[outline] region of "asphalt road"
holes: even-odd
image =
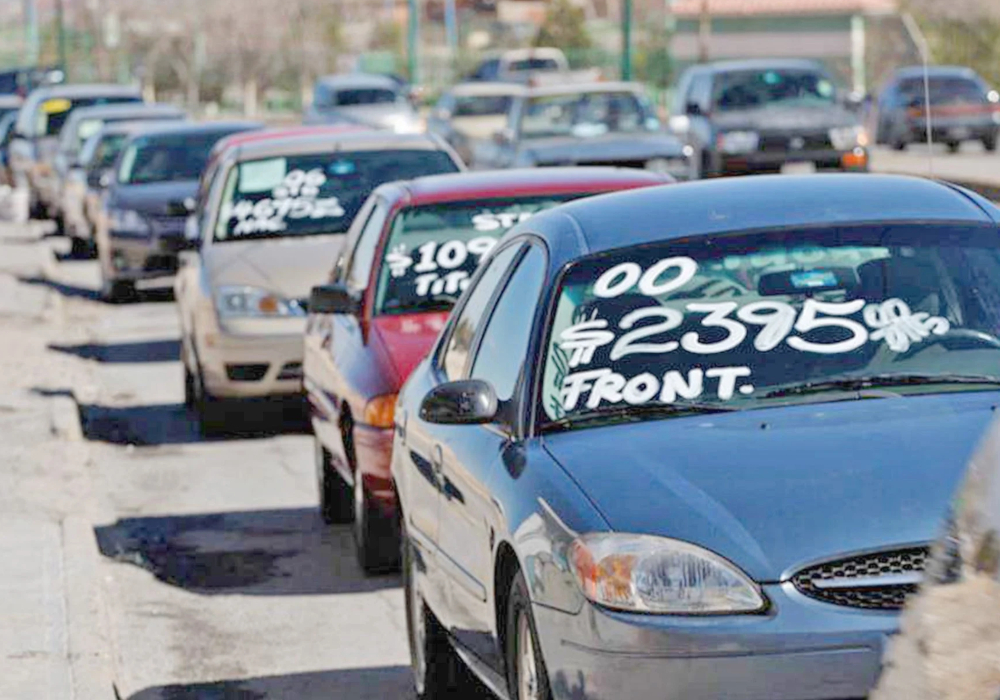
[[[91,449],[89,471],[105,517],[94,528],[99,551],[99,567],[112,643],[117,690],[122,700],[266,699],[411,698],[402,596],[397,576],[366,578],[355,563],[349,528],[325,526],[317,516],[311,438],[303,427],[287,429],[282,407],[247,407],[247,433],[209,442],[200,439],[195,425],[182,404],[182,370],[178,360],[178,327],[169,291],[144,293],[139,303],[112,307],[97,300],[98,274],[94,261],[59,260],[48,284],[64,298],[66,318],[83,341],[49,348],[92,364],[91,384],[73,388],[79,402],[84,437]],[[45,245],[61,245],[64,241],[50,239]]]

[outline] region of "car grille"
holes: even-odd
[[[269,364],[227,364],[226,369],[227,377],[232,381],[241,381],[250,382],[261,381],[265,376],[269,368]]]
[[[915,592],[926,566],[928,555],[928,548],[910,548],[902,550],[867,554],[820,564],[801,571],[792,578],[792,583],[803,594],[814,599],[847,607],[878,610],[898,610],[903,606],[908,596]]]
[[[826,150],[831,149],[832,145],[828,134],[822,133],[814,133],[812,134],[766,134],[761,136],[758,148],[763,152],[792,152]],[[794,148],[792,144],[794,139],[799,148]]]

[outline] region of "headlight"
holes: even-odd
[[[829,136],[832,145],[834,149],[842,151],[850,150],[856,147],[865,147],[869,144],[867,134],[864,128],[860,126],[849,126],[830,129]]]
[[[151,232],[151,228],[147,219],[141,214],[135,210],[121,209],[112,209],[108,212],[110,229],[116,233],[140,236],[148,236]]]
[[[607,533],[581,536],[571,544],[569,560],[577,581],[588,600],[599,605],[619,610],[650,613],[691,614],[752,613],[762,611],[767,605],[758,586],[745,574],[723,558],[697,546],[675,540],[653,536]]]
[[[222,318],[245,317],[297,317],[306,315],[304,310],[297,301],[284,299],[272,293],[262,289],[251,287],[221,287],[216,291],[215,300],[216,309]]]
[[[384,125],[398,134],[408,134],[419,133],[424,130],[422,122],[416,118],[404,115],[389,116],[383,121]]]
[[[760,142],[760,137],[758,133],[753,131],[732,131],[728,132],[720,133],[717,140],[718,149],[723,153],[728,154],[744,154],[753,152],[757,150]]]
[[[394,424],[394,411],[397,398],[397,394],[388,394],[375,397],[366,404],[364,411],[364,421],[367,425],[378,428],[392,428]]]

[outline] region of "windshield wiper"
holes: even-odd
[[[742,410],[736,407],[719,404],[688,402],[679,402],[666,404],[659,403],[621,406],[600,410],[584,411],[546,422],[541,426],[543,431],[553,431],[566,430],[597,422],[629,420],[641,420],[658,417],[675,417],[733,412]]]
[[[932,374],[888,373],[809,382],[775,389],[763,395],[763,398],[777,398],[810,394],[828,391],[859,391],[867,389],[885,387],[915,386],[937,384],[987,384],[1000,386],[1000,377],[990,375]]]

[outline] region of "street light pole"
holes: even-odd
[[[622,80],[627,81],[631,80],[632,74],[632,0],[624,0],[623,5],[622,30],[622,59],[621,72]]]
[[[419,26],[419,0],[409,0],[408,21],[408,66],[409,78],[411,85],[415,85],[418,81],[418,73],[419,69],[418,62]]]

